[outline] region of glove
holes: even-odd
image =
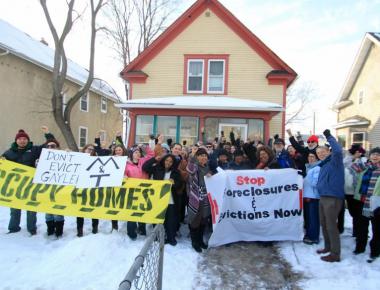
[[[323,133],[326,138],[330,137],[331,135],[332,137],[330,130],[328,129],[326,129]]]
[[[279,138],[279,135],[277,134],[273,136],[275,137],[274,138],[275,140]]]

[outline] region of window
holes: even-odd
[[[180,117],[180,130],[179,135],[180,133],[180,139],[179,141],[182,145],[184,140],[186,140],[186,144],[189,145],[195,144],[198,140],[198,118],[196,117]]]
[[[100,130],[102,131],[99,131],[100,138],[100,142],[105,142],[107,137],[106,131]]]
[[[80,126],[79,129],[79,147],[82,148],[87,144],[87,141],[88,129],[85,127]]]
[[[364,90],[363,89],[359,91],[358,96],[358,104],[362,104],[363,103],[364,95]]]
[[[229,55],[216,55],[212,54],[208,55],[195,55],[185,55],[184,72],[185,75],[184,80],[184,94],[227,94],[228,72],[228,65]]]
[[[189,92],[202,93],[203,91],[203,71],[204,61],[202,60],[189,60],[188,67],[188,86],[187,91]]]
[[[154,118],[153,116],[143,115],[138,115],[136,118],[136,138],[135,140],[136,144],[141,143],[148,143],[149,141],[149,135],[154,133],[153,126],[154,122]]]
[[[338,143],[344,148],[346,148],[346,135],[340,135],[336,136],[338,137]]]
[[[104,97],[102,97],[101,100],[101,112],[106,113],[107,113],[107,99]]]
[[[353,132],[351,136],[352,142],[350,143],[357,144],[358,144],[362,146],[363,147],[365,147],[365,132]]]
[[[224,91],[224,68],[225,64],[224,60],[209,60],[209,64],[208,65],[209,69],[208,74],[208,85],[207,92],[210,93],[223,93]]]
[[[80,110],[84,112],[88,112],[89,95],[88,92],[87,94],[82,96],[80,100]]]
[[[165,141],[170,138],[175,142],[176,142],[177,132],[177,116],[157,116],[157,134],[163,134],[165,138]]]

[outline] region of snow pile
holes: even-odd
[[[56,241],[46,236],[46,228],[44,214],[38,214],[37,236],[30,236],[26,229],[26,212],[22,211],[21,231],[14,234],[6,234],[9,220],[9,208],[0,207],[0,289],[16,290],[28,289],[51,290],[84,289],[115,290],[126,274],[143,245],[145,239],[140,237],[135,241],[131,241],[126,234],[126,223],[119,222],[119,232],[111,232],[111,221],[100,221],[99,228],[99,233],[95,235],[91,233],[91,219],[85,219],[84,232],[84,238],[76,238],[76,217],[65,217],[64,236]],[[165,246],[164,261],[164,274],[163,285],[164,289],[178,289],[178,283],[181,283],[181,289],[190,289],[196,272],[198,254],[193,251],[187,237],[183,236],[176,247]]]
[[[341,236],[341,263],[327,263],[320,260],[320,255],[316,254],[316,250],[324,246],[323,240],[317,245],[310,246],[300,243],[285,242],[280,244],[280,252],[285,259],[290,263],[295,271],[302,272],[306,279],[300,283],[301,289],[316,290],[323,289],[344,290],[348,289],[353,290],[360,289],[372,290],[379,289],[380,275],[380,258],[370,264],[366,262],[369,257],[369,242],[365,253],[356,256],[352,253],[355,248],[355,238],[352,237],[352,220],[346,210],[345,221],[345,231]]]

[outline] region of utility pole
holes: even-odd
[[[315,129],[316,115],[315,110],[313,113],[313,135],[315,135]]]

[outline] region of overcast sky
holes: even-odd
[[[369,31],[380,31],[380,0],[271,0],[221,0],[222,4],[228,9],[281,58],[297,72],[300,80],[314,82],[319,91],[319,98],[308,107],[309,116],[316,110],[318,131],[330,126],[336,121],[334,115],[330,113],[328,109],[337,98],[365,33]],[[38,40],[42,37],[46,39],[52,48],[53,42],[38,0],[1,0],[0,17]],[[106,39],[99,36],[96,57],[96,74],[110,83],[120,95],[123,95],[123,85],[118,75],[122,67],[115,59],[114,52],[110,49]],[[67,54],[71,59],[83,66],[88,66],[86,30],[85,26],[86,20],[84,19],[77,23],[72,34],[67,40],[66,44]],[[62,12],[65,8],[58,3],[62,0],[47,0],[53,12],[53,18],[57,23],[62,22]],[[180,5],[174,14],[173,19],[178,18],[195,0],[182,0]],[[311,126],[312,119],[310,118],[301,124],[294,125],[294,129],[302,129],[306,134]]]

